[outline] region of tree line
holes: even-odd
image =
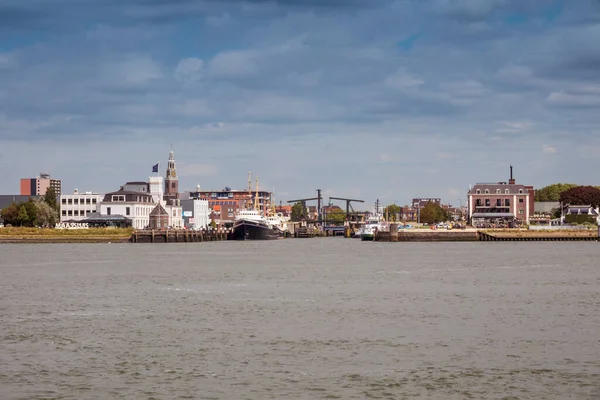
[[[5,225],[9,225],[27,227],[54,227],[59,220],[59,206],[54,188],[48,188],[45,195],[35,200],[31,198],[27,201],[16,203],[14,202],[0,211],[0,215],[3,220]]]
[[[574,184],[564,183],[556,183],[537,190],[535,190],[535,201],[542,202],[546,201],[557,202],[562,202],[563,204],[580,205],[590,205],[595,208],[600,206],[600,187],[596,186],[582,186]]]

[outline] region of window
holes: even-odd
[[[496,206],[500,207],[501,205],[502,207],[502,201],[501,199],[497,199],[496,202]]]
[[[62,210],[62,216],[66,216],[67,215],[67,211],[66,210]]]
[[[505,199],[505,206],[509,207],[510,205],[510,201],[509,199]]]
[[[130,207],[126,207],[125,211],[126,209],[126,215],[129,216],[130,214]]]
[[[489,189],[485,189],[485,194],[489,194],[489,192],[490,194]]]
[[[509,189],[505,189],[505,194],[509,194]]]
[[[79,204],[79,200],[80,199],[76,198],[74,199],[73,200],[73,204],[77,205]]]
[[[111,207],[107,207],[106,213],[108,214],[106,215],[111,215]]]
[[[68,200],[68,204],[71,205],[72,204],[72,200],[70,197]]]
[[[499,194],[501,193],[500,189],[496,189],[496,193]]]
[[[90,198],[86,198],[85,201],[85,203],[89,205],[90,203]]]
[[[523,203],[524,201],[524,199],[523,198],[519,198],[519,203]]]
[[[488,207],[490,206],[490,199],[485,199],[485,206]]]
[[[174,188],[172,189],[176,188],[176,182],[172,182],[171,184],[171,188]]]
[[[65,205],[67,204],[67,200],[63,198],[62,200],[61,198],[61,202],[64,206]]]
[[[95,198],[92,199],[92,204],[97,204],[97,199]]]
[[[519,212],[519,214],[523,214],[524,212],[524,210],[520,209]]]
[[[73,214],[72,210],[68,210],[68,216],[72,216]]]
[[[519,194],[522,194],[523,192],[523,190],[521,189],[519,189]]]
[[[124,202],[125,200],[125,196],[123,195],[113,195],[112,197],[112,201],[115,202]]]
[[[74,210],[73,214],[75,215],[73,216],[79,216],[79,211],[78,210]]]

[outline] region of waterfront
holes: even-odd
[[[399,399],[417,396],[432,399],[596,399],[600,394],[600,273],[598,267],[599,243],[373,243],[337,238],[318,238],[307,240],[154,244],[95,244],[1,245],[0,399],[70,398],[75,399],[137,398],[261,399],[380,398]]]

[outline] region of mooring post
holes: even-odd
[[[155,239],[155,233],[153,229],[151,231],[151,243],[154,243]]]

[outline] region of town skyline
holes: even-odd
[[[378,198],[385,204],[403,204],[416,197],[437,197],[455,205],[465,197],[470,184],[508,180],[508,165],[513,165],[516,182],[540,188],[556,182],[596,185],[597,156],[600,150],[600,67],[600,6],[597,1],[488,0],[411,2],[387,1],[188,1],[179,3],[135,0],[125,5],[110,1],[91,1],[80,4],[58,0],[53,3],[11,1],[0,6],[0,32],[5,39],[0,48],[0,167],[7,172],[0,177],[0,194],[18,194],[19,179],[47,172],[63,182],[63,194],[78,190],[108,193],[128,181],[147,180],[158,160],[162,177],[172,143],[177,161],[181,192],[194,189],[198,183],[205,189],[246,188],[248,170],[260,178],[260,189],[274,191],[276,202],[314,196],[317,187],[328,195],[364,199],[366,209]]]

